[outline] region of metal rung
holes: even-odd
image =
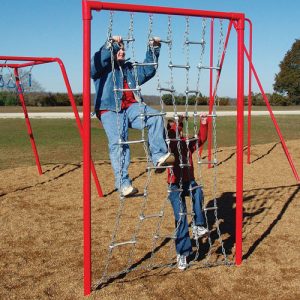
[[[134,62],[136,63],[132,63],[132,66],[156,66],[159,64],[157,63],[140,63]]]
[[[162,169],[173,168],[173,165],[168,165],[164,166],[150,166],[146,168],[146,170],[157,169]]]
[[[179,167],[182,168],[188,167],[188,168],[192,166],[189,164],[179,164]]]
[[[168,189],[168,193],[175,192],[183,192],[183,189]]]
[[[157,214],[146,215],[146,216],[142,214],[142,215],[139,216],[140,220],[143,220],[156,217],[163,217],[163,212],[161,212]]]
[[[205,43],[205,41],[203,40],[199,41],[185,41],[185,44],[197,44],[204,45]]]
[[[186,90],[185,93],[188,94],[194,93],[197,94],[200,92],[196,90]]]
[[[188,143],[194,141],[196,141],[200,138],[197,137],[193,137],[195,138],[186,139],[185,142]]]
[[[219,208],[215,206],[214,207],[210,207],[204,208],[204,211],[216,210]]]
[[[172,40],[164,40],[163,39],[159,40],[160,43],[164,43],[168,44],[172,42]],[[154,39],[152,38],[150,38],[149,41],[154,41]]]
[[[200,160],[202,161],[198,161],[198,164],[212,164],[217,165],[217,160],[210,161],[204,160]]]
[[[121,89],[115,88],[114,91],[120,91],[124,92],[131,91],[141,91],[141,87],[138,86],[138,87],[132,89],[128,88],[130,89],[123,89],[119,88]]]
[[[198,65],[197,68],[200,69],[209,69],[220,70],[221,68],[217,66],[217,67],[204,66]]]
[[[118,145],[122,145],[131,144],[143,143],[147,141],[143,139],[142,140],[128,141],[119,141]]]
[[[192,191],[199,188],[203,188],[202,187],[201,185],[197,185],[188,189],[190,190],[188,191]]]
[[[179,65],[169,64],[168,67],[173,68],[183,68],[188,69],[191,67],[188,65]]]
[[[136,40],[133,38],[122,38],[122,41],[120,42],[131,42]],[[112,38],[110,38],[109,40],[110,42],[114,42],[116,41]]]
[[[193,216],[196,214],[193,212],[187,212],[185,213],[179,212],[179,215],[188,215]]]
[[[154,238],[157,239],[161,238],[162,239],[176,239],[176,236],[165,236],[155,235]]]
[[[131,244],[135,244],[136,242],[136,240],[129,240],[131,241],[127,241],[118,243],[113,243],[108,247],[111,249],[112,249],[119,246]]]
[[[175,89],[165,88],[159,87],[161,88],[157,88],[157,90],[162,91],[167,91],[172,93],[175,92]]]
[[[160,113],[155,113],[143,114],[143,113],[139,115],[139,118],[149,117],[154,116],[162,116],[166,115],[166,112],[158,112]]]
[[[216,118],[217,116],[217,114],[207,114],[207,118],[208,117]],[[200,113],[196,112],[194,112],[193,115],[195,117],[199,115],[200,117]]]

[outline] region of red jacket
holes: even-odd
[[[208,125],[206,124],[204,125],[200,123],[200,126],[198,134],[198,140],[194,140],[189,142],[187,147],[186,139],[185,137],[181,138],[181,141],[170,141],[170,151],[174,154],[175,158],[175,162],[173,168],[173,177],[171,171],[172,170],[168,169],[168,183],[180,183],[180,177],[182,176],[182,183],[194,179],[194,171],[192,155],[197,148],[197,143],[199,147],[204,144],[207,138],[207,133]],[[182,168],[179,166],[181,162],[180,161],[180,155],[177,147],[180,147],[182,159],[182,163],[185,164],[187,163],[187,157],[189,153],[189,161],[190,167],[185,166]],[[176,124],[174,124],[174,128],[170,128],[176,131]],[[183,174],[181,176],[181,169]]]

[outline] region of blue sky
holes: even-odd
[[[15,0],[13,1],[1,1],[1,9],[0,26],[2,33],[0,48],[1,55],[33,56],[58,57],[62,59],[66,67],[72,88],[75,93],[82,92],[82,34],[81,1],[77,0]],[[295,39],[300,37],[300,2],[293,0],[219,0],[193,1],[189,0],[141,1],[120,1],[115,2],[188,8],[208,10],[242,12],[253,21],[253,61],[262,83],[266,92],[271,92],[275,74],[279,69],[278,65],[292,45]],[[236,65],[236,33],[232,31],[221,80],[219,92],[219,96],[234,96],[236,91],[235,75]],[[41,83],[45,90],[63,92],[65,89],[59,69],[55,64],[34,67],[33,72],[34,78]],[[92,40],[92,51],[97,50],[105,40],[107,29],[107,12],[93,13]],[[182,63],[185,58],[182,49],[182,42],[184,30],[184,18],[178,19],[174,18],[173,23],[173,39],[179,52],[174,55],[174,63]],[[114,16],[114,33],[126,35],[129,27],[129,19],[128,14],[121,13]],[[135,16],[135,32],[137,36],[147,37],[148,15]],[[165,38],[167,31],[167,24],[166,17],[154,17],[155,34]],[[145,43],[142,39],[135,48],[136,60],[143,59]],[[185,80],[185,74],[177,74],[176,88],[180,91],[184,90]],[[197,20],[191,20],[191,35],[196,35],[200,32]],[[168,84],[169,74],[162,67],[160,74],[161,82]],[[201,75],[204,95],[208,88],[207,81],[208,73]],[[145,86],[143,94],[152,94],[154,83]],[[254,82],[253,86],[254,92],[259,90]],[[165,54],[167,56],[167,46],[163,45]],[[224,35],[228,24],[224,22]],[[163,54],[160,65],[165,62]],[[131,50],[127,55],[132,56]],[[207,43],[209,43],[207,29]],[[194,58],[195,66],[198,62]]]

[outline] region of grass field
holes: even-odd
[[[71,106],[57,106],[51,107],[27,107],[29,112],[72,112]],[[0,113],[18,112],[22,112],[21,106],[0,106]],[[300,106],[273,106],[271,110],[278,111],[283,111],[300,110]],[[219,111],[235,111],[237,106],[220,106],[216,109]],[[252,111],[262,111],[267,110],[266,106],[252,106]],[[208,111],[208,106],[198,106],[198,110]],[[184,111],[186,106],[179,105],[177,107],[178,111]],[[165,111],[173,111],[173,106],[165,106]],[[149,105],[152,107],[160,110],[160,105]],[[77,108],[80,113],[84,107],[78,106]],[[189,105],[189,111],[192,111],[193,107]],[[93,111],[94,107],[91,107],[91,111]],[[245,110],[247,110],[247,106],[245,106]]]
[[[42,164],[55,163],[67,163],[78,162],[82,160],[81,151],[81,141],[77,129],[75,120],[57,119],[32,119],[31,123],[40,158]],[[26,132],[25,120],[20,119],[0,119],[0,148],[1,152],[0,165],[0,169],[15,168],[13,167],[34,165],[34,161],[28,136]],[[254,116],[252,119],[252,144],[262,144],[279,141],[272,122],[268,116]],[[235,117],[219,117],[217,121],[217,139],[218,147],[235,146]],[[104,131],[97,120],[93,118],[92,123],[92,153],[94,160],[104,159],[108,159],[107,148],[107,140]],[[276,118],[281,129],[283,135],[286,140],[300,139],[300,120],[299,116],[277,116]],[[144,151],[141,145],[131,145],[132,157],[144,157]],[[130,139],[139,139],[141,132],[134,130],[130,130]],[[246,128],[246,117],[245,119],[245,130]]]

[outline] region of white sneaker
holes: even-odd
[[[175,160],[174,154],[168,152],[160,158],[159,159],[157,162],[156,167],[161,167],[163,166],[170,165],[174,164]],[[163,168],[159,168],[155,170],[155,173],[161,173],[165,171],[165,169]]]
[[[185,270],[188,266],[187,259],[188,258],[184,255],[177,254],[177,263],[178,269],[183,270]]]
[[[193,226],[192,229],[193,239],[198,239],[208,234],[209,232],[205,227],[201,226]]]
[[[131,185],[129,186],[128,186],[122,189],[121,192],[122,196],[127,197],[131,196],[137,193],[138,193],[138,189],[134,187]]]

